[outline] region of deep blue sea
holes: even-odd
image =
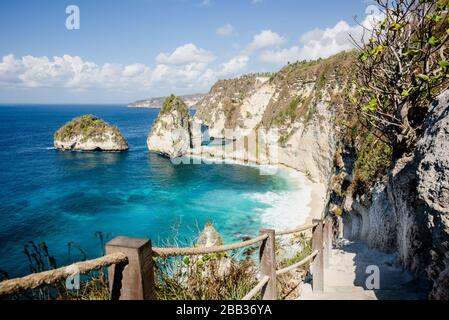
[[[162,246],[175,240],[186,245],[194,238],[207,222],[212,222],[227,242],[240,240],[243,236],[255,236],[268,217],[273,216],[276,203],[291,190],[291,183],[281,175],[269,176],[260,175],[259,170],[252,167],[233,165],[173,165],[169,160],[148,151],[145,141],[158,110],[129,108],[115,105],[56,105],[46,106],[0,106],[0,270],[6,271],[10,277],[29,274],[27,258],[22,249],[28,241],[45,242],[58,265],[62,266],[83,258],[83,251],[88,258],[95,258],[102,254],[102,245],[95,233],[100,232],[108,239],[118,235],[151,238],[154,244]],[[98,153],[62,152],[53,149],[53,132],[74,117],[87,113],[94,114],[119,127],[129,143],[130,151],[123,153]]]

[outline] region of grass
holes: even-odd
[[[293,246],[298,248],[297,252],[293,255],[286,256],[277,262],[277,270],[282,269],[298,263],[307,257],[312,253],[312,245],[310,237],[307,237],[303,232],[292,236],[287,242],[279,240],[276,241],[276,253],[277,257],[282,257],[282,252],[284,248]],[[278,298],[283,300],[288,299],[295,299],[298,295],[298,286],[304,279],[308,271],[309,263],[308,264],[277,277],[279,297]]]
[[[100,270],[80,277],[80,288],[72,290],[66,288],[65,282],[57,282],[51,285],[47,285],[33,290],[29,290],[20,294],[10,296],[5,299],[12,300],[109,300],[109,288],[106,270]],[[29,242],[24,245],[23,253],[27,256],[28,266],[31,273],[37,273],[58,268],[56,260],[50,253],[45,241],[38,244],[33,242]],[[73,253],[73,249],[78,250],[82,259],[86,260],[85,253],[72,242],[68,244],[69,252]],[[104,248],[105,240],[103,233],[97,232],[96,236],[100,242],[101,247]],[[0,280],[6,280],[10,277],[6,272],[0,271],[3,276]],[[74,261],[80,260],[79,255],[73,257]]]
[[[257,269],[253,260],[248,257],[241,260],[226,256],[214,254],[201,257],[183,258],[182,257],[167,259],[156,259],[156,292],[158,300],[238,300],[244,297],[250,290],[258,284]]]

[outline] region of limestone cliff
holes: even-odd
[[[128,143],[117,128],[108,124],[94,115],[85,115],[74,119],[56,131],[54,135],[54,145],[56,149],[65,150],[90,151],[107,151],[111,152],[128,150]]]
[[[199,105],[195,118],[208,127],[210,136],[216,139],[228,139],[235,140],[237,146],[247,146],[247,138],[257,132],[258,136],[257,148],[258,154],[250,154],[241,147],[236,147],[233,153],[224,155],[221,147],[204,147],[193,152],[221,158],[247,159],[252,162],[264,164],[283,164],[308,174],[312,179],[327,183],[331,175],[336,144],[336,132],[335,117],[337,106],[343,103],[340,97],[348,82],[350,76],[349,67],[353,58],[352,54],[344,53],[328,59],[311,62],[298,62],[287,66],[274,75],[248,75],[235,79],[219,81]],[[272,131],[277,133],[277,151],[270,154],[268,144]]]
[[[186,104],[178,97],[173,95],[166,99],[157,119],[155,120],[147,141],[148,147],[150,151],[157,152],[164,156],[171,158],[181,157],[188,153],[193,143],[191,127],[192,125],[192,120],[189,114],[189,110]]]
[[[397,252],[401,263],[406,267],[421,275],[425,274],[430,281],[432,288],[429,297],[435,299],[449,299],[449,130],[449,90],[439,97],[430,109],[425,124],[425,131],[413,154],[408,155],[397,161],[383,181],[379,181],[375,187],[367,194],[353,198],[347,196],[344,207],[346,214],[346,235],[350,238],[363,239],[371,246],[383,250]]]

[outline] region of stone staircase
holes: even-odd
[[[389,254],[371,249],[361,242],[352,242],[345,240],[340,240],[332,251],[328,268],[325,269],[324,278],[325,289],[324,292],[313,292],[311,284],[306,282],[302,285],[299,300],[416,300],[427,299],[427,287],[425,281],[415,279],[415,277],[407,271],[402,269],[396,262],[398,258],[393,254]],[[375,290],[368,290],[365,283],[367,279],[373,273],[366,270],[370,266],[377,266],[379,271],[379,289]]]

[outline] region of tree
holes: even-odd
[[[371,26],[364,26],[364,36],[361,42],[353,40],[360,52],[356,68],[355,92],[351,99],[357,106],[362,121],[365,125],[378,133],[392,144],[396,157],[413,148],[422,132],[422,126],[430,104],[438,95],[448,88],[448,73],[449,69],[448,56],[449,24],[448,16],[449,0],[375,0],[382,14],[382,18]]]

